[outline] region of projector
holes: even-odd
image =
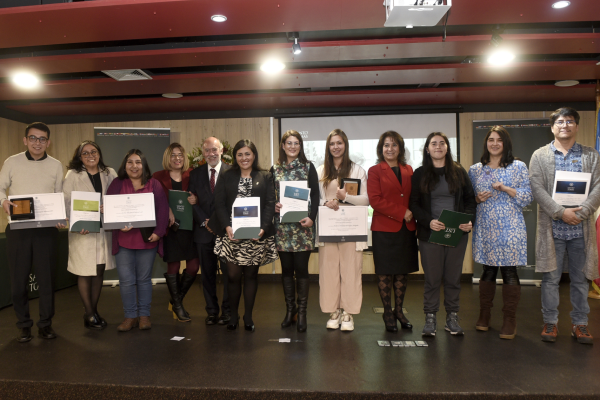
[[[386,18],[385,27],[404,27],[433,26],[437,25],[451,7],[452,0],[385,0],[383,4],[386,11]]]

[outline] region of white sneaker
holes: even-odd
[[[354,329],[354,324],[352,315],[351,315],[344,311],[342,316],[341,329],[343,331],[353,331]]]
[[[326,327],[328,329],[337,329],[339,328],[342,321],[342,311],[343,310],[339,309],[332,313],[331,312],[330,318],[327,322]]]

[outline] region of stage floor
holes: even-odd
[[[308,332],[296,333],[295,326],[282,330],[279,325],[284,315],[284,303],[281,284],[273,282],[260,282],[254,316],[256,332],[228,332],[224,326],[205,326],[204,298],[196,284],[184,302],[193,319],[191,323],[176,322],[167,311],[168,292],[165,284],[154,286],[151,330],[120,333],[115,328],[123,319],[119,288],[104,287],[99,309],[110,325],[101,332],[83,328],[82,309],[76,286],[57,292],[53,327],[59,336],[55,341],[37,338],[37,328],[33,329],[34,339],[22,345],[14,340],[17,332],[13,310],[9,307],[0,311],[0,398],[124,398],[130,396],[150,398],[375,398],[384,394],[392,398],[457,398],[463,396],[475,398],[504,398],[518,395],[527,398],[596,398],[600,393],[599,365],[600,361],[600,301],[590,299],[590,331],[596,338],[596,345],[581,345],[570,337],[568,284],[561,284],[559,338],[555,344],[540,341],[542,324],[539,287],[524,286],[518,313],[518,333],[514,340],[499,340],[502,302],[500,286],[497,291],[490,332],[477,332],[474,327],[478,314],[478,288],[465,282],[462,287],[460,322],[466,333],[464,337],[453,337],[443,330],[445,313],[438,313],[438,334],[426,340],[430,347],[378,347],[377,340],[420,340],[424,319],[422,308],[423,281],[410,281],[405,303],[414,331],[385,332],[381,314],[375,314],[371,308],[381,306],[375,282],[365,282],[362,313],[355,317],[355,332],[328,331],[325,326],[328,316],[320,312],[317,283],[312,283],[309,299]],[[38,305],[36,299],[30,303],[32,315],[37,315]],[[290,338],[292,343],[278,343],[279,338]],[[180,341],[171,341],[174,336],[185,337]]]

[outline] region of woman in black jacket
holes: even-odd
[[[428,137],[424,146],[422,166],[417,169],[412,177],[412,190],[410,200],[410,208],[417,222],[417,234],[425,280],[424,299],[424,309],[426,320],[422,336],[436,336],[436,314],[439,308],[441,282],[444,281],[444,306],[446,310],[446,321],[445,330],[454,335],[465,335],[458,322],[460,281],[464,256],[469,236],[464,234],[455,248],[429,243],[430,232],[445,229],[445,225],[438,220],[442,210],[446,209],[475,215],[476,203],[473,189],[467,173],[459,164],[453,161],[449,141],[445,134],[433,131]],[[458,226],[463,232],[468,233],[472,228],[472,222]]]
[[[215,188],[215,212],[209,220],[208,228],[218,236],[215,246],[215,253],[222,260],[226,260],[228,277],[229,281],[228,285],[231,309],[231,319],[226,329],[232,331],[238,328],[238,310],[242,289],[242,275],[244,283],[244,303],[245,307],[244,324],[247,331],[254,331],[254,323],[252,319],[252,312],[257,290],[257,278],[259,267],[272,262],[278,258],[275,242],[273,220],[275,205],[275,194],[272,174],[259,168],[257,149],[250,140],[240,140],[234,147],[233,152],[234,156],[232,168],[226,171],[219,179]],[[243,197],[260,197],[260,210],[261,228],[257,239],[234,239],[234,233],[231,219],[232,209],[235,199]]]

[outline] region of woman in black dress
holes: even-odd
[[[409,207],[411,188],[412,167],[406,163],[404,142],[402,137],[394,131],[388,131],[381,135],[377,146],[378,164],[369,169],[367,190],[370,204],[374,211],[371,225],[375,271],[379,279],[378,288],[384,308],[383,319],[388,332],[397,332],[397,319],[403,329],[412,329],[412,325],[403,314],[403,300],[406,292],[407,274],[418,271],[418,250],[416,236],[416,225]],[[395,297],[395,310],[392,311],[391,301],[392,291]]]

